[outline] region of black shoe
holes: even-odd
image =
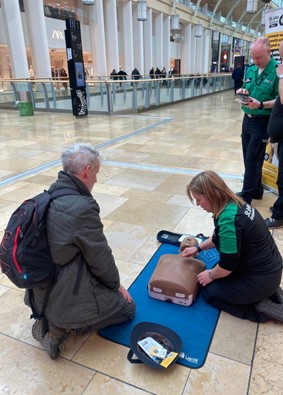
[[[43,319],[41,320],[36,320],[32,327],[32,334],[33,338],[41,343],[42,343],[43,339],[48,331],[48,324],[47,320]]]
[[[269,297],[267,298],[269,299],[273,302],[279,304],[283,304],[283,290],[279,287],[277,291]]]
[[[263,192],[261,193],[255,193],[251,196],[253,196],[253,199],[258,200],[262,200],[263,198]]]
[[[49,325],[49,332],[45,335],[43,339],[42,344],[44,351],[46,351],[52,360],[56,359],[59,356],[61,347],[63,341],[67,336],[67,332],[66,330]]]
[[[243,198],[245,201],[244,197],[245,199],[245,197],[251,200],[248,203],[253,199],[258,200],[262,200],[263,196],[263,193],[258,192],[251,195],[251,196],[241,191],[242,192],[237,192],[236,195],[238,195],[238,196]]]
[[[264,314],[267,318],[281,322],[283,322],[283,304],[278,304],[273,302],[269,299],[268,298],[263,300],[255,305],[256,310]]]
[[[238,196],[246,202],[246,203],[251,204],[252,200],[253,199],[244,193],[242,192],[236,192],[237,197]]]
[[[270,228],[275,228],[283,226],[283,220],[277,220],[271,217],[270,217],[266,219],[265,220],[266,225]]]

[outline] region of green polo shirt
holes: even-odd
[[[278,95],[278,78],[276,73],[277,63],[272,57],[264,70],[258,76],[258,67],[255,65],[251,65],[247,70],[242,88],[247,89],[249,93],[249,96],[263,102],[268,101],[275,99]],[[272,109],[271,108],[259,110],[260,109],[254,109],[252,110],[246,107],[242,106],[243,111],[248,114],[259,115],[270,115]]]

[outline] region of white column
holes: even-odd
[[[9,50],[11,65],[11,69],[13,78],[29,78],[28,66],[26,50],[23,29],[20,12],[18,0],[2,0],[1,5],[2,12],[3,14],[4,28],[7,40],[7,45]]]
[[[89,15],[90,23],[89,27],[90,31],[90,37],[92,53],[92,60],[94,76],[107,76],[106,53],[105,35],[104,26],[104,21],[103,4],[102,0],[96,0],[96,6],[89,6]]]
[[[52,75],[47,36],[43,5],[43,0],[24,0],[26,18],[31,46],[31,50],[33,62],[33,68],[35,72],[35,78],[50,78]]]
[[[203,68],[202,73],[206,74],[210,72],[211,57],[210,48],[210,39],[211,41],[210,34],[210,30],[206,29],[204,29],[203,36],[203,49],[204,55],[203,64]]]
[[[123,52],[122,56],[123,62],[123,69],[130,75],[135,66],[134,61],[133,28],[133,23],[132,4],[132,0],[123,3],[122,14],[122,23],[121,28],[123,44]]]
[[[168,15],[163,15],[163,61],[162,63],[164,67],[166,67],[167,72],[169,71],[170,63],[170,16]]]
[[[144,62],[143,41],[143,22],[137,20],[137,9],[136,4],[133,10],[133,31],[134,53],[134,67],[137,67],[140,73],[140,74],[144,74]]]
[[[104,2],[105,24],[106,45],[107,65],[107,69],[109,75],[114,68],[118,71],[119,63],[118,33],[117,14],[117,7],[116,0],[106,0]]]
[[[164,66],[163,61],[163,13],[159,13],[158,15],[157,13],[155,20],[154,19],[155,29],[155,46],[156,62],[156,66],[160,68],[161,71]]]
[[[192,40],[194,40],[194,51],[195,65],[195,69],[194,73],[201,73],[203,68],[204,57],[203,42],[203,35],[204,33],[202,31],[202,37],[195,37],[195,35],[196,25],[193,25],[192,28]]]
[[[153,35],[152,22],[152,9],[148,8],[147,9],[147,21],[143,22],[144,24],[143,36],[144,40],[143,39],[144,45],[144,70],[142,74],[144,74],[148,77],[145,78],[149,78],[150,77],[146,75],[148,75],[150,70],[153,65],[153,58],[152,54],[153,48],[152,39]]]
[[[192,65],[190,64],[191,56],[192,58],[190,41],[191,35],[191,25],[190,23],[183,25],[183,34],[182,49],[181,56],[182,60],[181,65],[181,73],[184,74],[188,74],[192,73]]]
[[[222,34],[223,33],[219,32],[219,36],[218,49],[218,72],[222,71],[221,70],[221,59],[222,43]]]

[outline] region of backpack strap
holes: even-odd
[[[30,318],[37,319],[42,320],[40,319],[45,319],[44,314],[43,314],[49,298],[51,292],[54,286],[55,282],[55,278],[50,281],[46,292],[44,296],[42,307],[41,314],[38,313],[35,307],[34,300],[34,296],[33,289],[28,289],[30,302],[30,306],[32,311]]]
[[[48,287],[43,299],[41,315],[36,310],[34,302],[34,298],[33,289],[28,289],[30,302],[32,313],[30,318],[37,319],[45,319],[44,315],[44,311],[46,307],[50,294],[53,288],[56,281],[56,276],[49,282]],[[71,188],[62,188],[53,192],[45,191],[50,194],[50,201],[60,197],[71,195],[82,195],[78,190]],[[83,257],[81,253],[81,258],[79,264],[76,281],[74,287],[73,292],[75,295],[78,291],[82,275]],[[41,224],[38,226],[42,226]]]
[[[42,320],[40,319],[45,319],[44,313],[49,297],[54,286],[56,281],[55,277],[50,281],[43,300],[41,314],[38,313],[35,307],[34,300],[34,296],[33,289],[28,289],[29,295],[30,305],[32,312],[30,318],[37,319]],[[73,289],[73,293],[75,296],[78,292],[81,281],[83,268],[84,260],[83,255],[81,252],[80,262],[79,260],[76,280]]]

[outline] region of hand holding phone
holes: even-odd
[[[246,104],[250,102],[252,102],[252,100],[250,99],[248,94],[243,93],[239,93],[237,96],[239,97],[241,104]]]

